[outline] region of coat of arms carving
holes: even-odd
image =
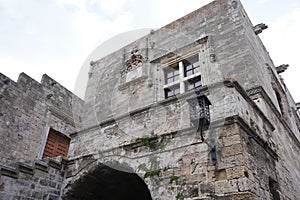
[[[131,55],[130,59],[125,62],[125,73],[126,73],[133,70],[137,68],[143,64],[143,56],[140,54],[138,49],[136,48],[135,48],[131,51]]]

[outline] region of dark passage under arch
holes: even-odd
[[[75,182],[64,196],[63,199],[66,200],[152,200],[151,195],[146,184],[144,182],[137,174],[117,170],[104,165],[96,167],[96,169],[86,175]]]

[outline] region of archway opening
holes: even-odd
[[[152,200],[151,195],[147,186],[143,180],[136,174],[118,170],[112,168],[105,165],[101,165],[91,172],[81,178],[74,183],[63,198],[65,200],[122,200]]]

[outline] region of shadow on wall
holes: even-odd
[[[109,167],[106,165],[98,165],[96,169],[93,170],[79,179],[73,184],[68,192],[64,195],[63,200],[116,200],[120,199],[125,200],[152,200],[152,198],[148,188],[144,181],[136,174],[117,170]]]

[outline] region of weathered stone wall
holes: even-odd
[[[39,83],[25,74],[21,73],[17,82],[15,82],[4,75],[0,73],[0,88],[1,92],[0,99],[0,134],[1,138],[0,143],[1,147],[0,158],[0,163],[9,163],[17,161],[22,161],[31,160],[37,158],[41,158],[49,129],[52,128],[66,135],[68,135],[76,130],[75,123],[79,121],[79,114],[75,111],[80,111],[80,106],[84,102],[54,80],[44,74],[41,83]]]
[[[4,149],[1,153],[2,162],[22,161],[31,159],[40,158],[49,127],[71,136],[69,159],[66,163],[67,167],[66,182],[63,182],[61,167],[44,174],[35,175],[38,168],[22,167],[20,163],[16,169],[1,168],[1,181],[0,194],[7,195],[13,190],[19,196],[22,189],[29,195],[41,195],[55,185],[55,189],[51,190],[56,197],[60,195],[59,188],[64,188],[64,195],[67,200],[69,195],[74,195],[85,177],[93,181],[94,171],[106,165],[117,170],[126,170],[135,173],[147,184],[153,199],[262,199],[297,199],[300,195],[297,187],[300,185],[300,162],[297,156],[300,152],[299,133],[299,118],[295,112],[296,106],[275,69],[271,59],[253,28],[239,1],[229,0],[217,0],[167,25],[99,60],[91,62],[91,66],[83,111],[81,112],[82,101],[69,92],[49,77],[43,76],[41,84],[22,73],[16,83],[1,74],[0,79],[1,89],[0,132],[4,139],[0,141]],[[195,90],[181,93],[165,100],[164,94],[165,80],[164,71],[170,64],[175,63],[195,54],[199,54],[202,86],[196,89],[206,95],[211,102],[210,110],[211,124],[203,129],[203,139],[200,130],[191,123],[190,108],[187,99],[195,98]],[[97,188],[92,192],[88,186],[83,186],[88,190],[89,198],[93,193],[106,192]],[[7,176],[6,172],[19,175],[12,180],[13,175]],[[30,176],[22,177],[25,170]],[[86,197],[82,190],[79,197]],[[75,128],[81,117],[82,122]],[[57,172],[56,178],[50,175]],[[107,168],[98,171],[107,172]],[[101,180],[101,173],[96,176]],[[34,188],[28,188],[34,183]]]
[[[251,183],[248,174],[247,162],[245,158],[245,151],[241,138],[238,124],[232,124],[222,127],[216,127],[210,130],[205,133],[206,137],[204,143],[199,139],[199,135],[195,133],[193,129],[162,135],[158,137],[149,138],[149,144],[147,138],[122,147],[109,151],[104,151],[80,158],[71,160],[68,166],[69,172],[67,178],[68,184],[67,191],[72,189],[72,185],[82,177],[89,176],[90,170],[103,163],[113,168],[121,170],[121,166],[128,166],[145,181],[151,193],[153,199],[160,199],[164,200],[171,199],[179,199],[197,197],[216,197],[234,199],[234,194],[242,198],[254,199],[258,198],[254,192],[250,191]],[[211,144],[208,139],[215,137],[213,135],[215,131],[220,133],[217,146],[217,165],[214,165],[211,156]]]
[[[297,188],[300,183],[300,174],[298,173],[300,164],[299,160],[297,158],[300,152],[300,144],[298,139],[297,139],[299,132],[289,125],[289,121],[285,121],[285,119],[268,98],[263,90],[259,89],[255,93],[251,92],[251,97],[254,101],[261,109],[266,111],[265,113],[274,126],[274,130],[267,135],[266,141],[278,155],[278,162],[276,162],[276,174],[277,178],[281,191],[281,193],[287,196],[291,199],[295,199],[299,196]],[[265,121],[260,122],[253,121],[255,127],[259,127],[257,132],[261,132],[261,131],[265,125]],[[296,119],[293,123],[295,124]]]
[[[232,78],[238,81],[244,89],[249,89],[257,85],[263,86],[267,93],[271,98],[275,105],[278,106],[273,88],[271,84],[271,77],[268,70],[268,66],[274,67],[272,62],[258,37],[253,30],[253,26],[247,17],[239,1],[224,1],[215,1],[204,7],[189,14],[184,17],[161,28],[104,58],[95,62],[90,70],[90,78],[88,84],[86,95],[86,119],[87,126],[94,125],[102,121],[108,116],[114,116],[123,112],[127,113],[139,107],[145,106],[164,99],[163,90],[164,81],[162,68],[166,65],[171,53],[179,60],[184,57],[199,40],[208,37],[207,41],[197,48],[203,59],[203,62],[201,66],[202,80],[205,85],[208,85],[222,81],[225,78]],[[137,47],[146,60],[142,68],[143,73],[138,80],[124,83],[124,79],[121,75],[126,60],[130,57],[130,53],[134,47]],[[127,106],[122,110],[118,110],[118,104],[124,104]],[[211,62],[211,57],[214,57],[215,61]]]
[[[206,139],[202,142],[198,133],[186,123],[185,129],[181,127],[182,121],[189,121],[189,111],[180,107],[188,96],[178,96],[178,99],[165,103],[163,108],[153,109],[158,113],[156,124],[157,129],[148,129],[153,122],[149,110],[145,109],[137,114],[117,120],[117,124],[114,120],[88,131],[80,132],[76,135],[71,135],[74,137],[72,149],[76,149],[74,155],[80,159],[80,155],[85,155],[92,159],[92,163],[108,163],[115,161],[128,165],[145,180],[151,192],[153,198],[172,199],[179,195],[186,198],[196,196],[234,199],[239,198],[257,199],[263,196],[265,200],[271,198],[269,179],[278,182],[282,197],[294,199],[297,194],[295,187],[298,183],[297,172],[293,176],[289,171],[294,169],[290,166],[291,161],[295,166],[299,165],[298,160],[288,161],[284,154],[294,151],[290,149],[281,149],[276,145],[283,145],[282,141],[278,141],[273,135],[274,127],[260,109],[236,82],[226,81],[210,88],[209,99],[215,99],[220,95],[226,94],[226,98],[223,102],[215,103],[220,107],[212,106],[212,113],[225,112],[222,120],[216,115],[212,115],[212,125],[204,134]],[[70,173],[67,180],[71,182],[89,173],[88,161],[82,163],[75,159],[73,163],[68,166]],[[216,145],[217,161],[216,166],[212,162],[212,149]],[[290,183],[280,181],[281,177],[290,177]],[[157,125],[163,120],[164,124]],[[220,90],[226,92],[220,94]],[[162,117],[167,115],[166,120]],[[166,128],[163,132],[162,126]],[[179,115],[184,117],[176,117]],[[288,188],[289,192],[285,192]]]
[[[217,0],[161,28],[102,59],[93,62],[90,71],[90,76],[86,93],[83,129],[72,135],[71,151],[74,161],[69,166],[68,182],[72,183],[90,171],[82,155],[93,159],[95,163],[108,163],[113,160],[130,166],[147,184],[154,199],[179,199],[195,197],[222,199],[271,199],[278,195],[283,199],[296,199],[300,195],[296,188],[300,183],[299,172],[300,164],[296,156],[300,150],[299,141],[298,116],[293,113],[295,106],[268,53],[260,40],[239,1],[227,0]],[[186,99],[194,95],[193,91],[180,94],[173,98],[164,99],[164,69],[171,63],[177,62],[196,53],[200,56],[200,69],[203,87],[200,88],[201,93],[206,94],[211,102],[211,125],[204,133],[204,142],[200,138],[200,134],[190,122],[189,106]],[[125,67],[132,56],[131,52],[137,50],[144,61],[129,72]],[[276,91],[282,98],[278,99]]]
[[[34,161],[30,163],[17,163],[12,166],[4,166],[0,165],[0,199],[6,200],[27,199],[59,200],[61,195],[62,187],[64,183],[66,160],[61,158],[56,160],[52,159],[48,159],[41,161]]]

